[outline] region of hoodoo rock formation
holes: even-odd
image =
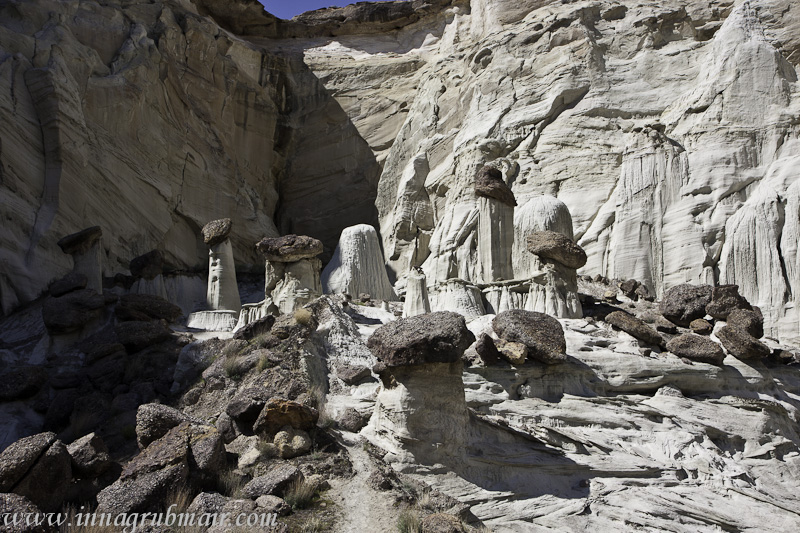
[[[277,513],[276,531],[492,531],[786,532],[800,525],[800,86],[800,9],[790,0],[446,0],[363,2],[278,20],[254,0],[0,0],[0,514],[95,507],[103,513],[157,512],[174,503],[192,513]]]

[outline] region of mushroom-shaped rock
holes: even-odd
[[[724,353],[721,346],[707,337],[694,334],[683,334],[672,339],[667,343],[666,348],[668,351],[676,355],[693,361],[711,364],[721,366],[725,357]]]
[[[551,231],[543,231],[528,234],[527,239],[527,247],[530,252],[544,259],[550,259],[572,269],[578,269],[584,266],[588,260],[585,251],[571,239],[565,235]]]
[[[74,263],[73,272],[87,276],[87,287],[99,293],[103,290],[102,284],[101,247],[102,230],[98,225],[64,237],[57,243],[64,253],[72,255]]]
[[[497,315],[492,322],[492,326],[496,334],[504,341],[523,343],[528,349],[528,356],[544,363],[553,364],[566,361],[566,342],[563,329],[559,321],[551,316],[533,311],[519,310],[508,310]]]
[[[397,454],[410,453],[418,460],[440,460],[442,456],[458,455],[465,442],[469,420],[462,378],[462,354],[474,340],[474,335],[467,329],[464,317],[452,312],[436,312],[398,320],[378,328],[367,344],[379,360],[377,372],[381,377],[384,386],[380,390],[369,426],[363,430],[373,440]]]
[[[648,344],[664,347],[664,338],[651,327],[636,317],[623,311],[614,311],[606,316],[605,321],[615,327],[623,331]]]
[[[711,300],[706,306],[705,311],[715,319],[726,320],[731,312],[736,309],[748,310],[752,310],[752,307],[746,299],[738,293],[738,285],[721,285],[713,288]]]
[[[741,360],[767,358],[771,353],[769,348],[759,341],[746,331],[729,325],[726,325],[718,330],[715,334],[719,339],[725,349],[732,355]]]
[[[322,284],[325,293],[332,293],[358,295],[364,293],[371,295],[372,299],[387,300],[393,300],[395,295],[387,274],[383,255],[376,230],[371,225],[361,224],[343,229],[336,249],[332,258],[322,273]]]
[[[72,255],[77,254],[82,254],[87,252],[102,238],[102,230],[100,226],[95,226],[83,230],[73,234],[68,235],[59,240],[57,243],[64,253]]]
[[[475,194],[480,197],[495,199],[511,207],[518,206],[513,193],[503,180],[502,172],[498,169],[490,166],[485,166],[479,171],[474,184],[475,190]]]
[[[369,338],[367,345],[380,361],[388,367],[394,367],[425,364],[426,363],[451,363],[459,361],[465,350],[475,341],[475,337],[467,328],[464,317],[458,313],[443,311],[396,320],[381,327]]]
[[[202,229],[201,232],[204,242],[207,246],[212,247],[223,242],[228,238],[232,228],[232,221],[229,217],[208,222]]]
[[[566,236],[573,240],[573,221],[569,210],[565,203],[555,197],[547,195],[543,195],[530,199],[514,211],[514,238],[512,258],[514,275],[515,279],[525,279],[530,277],[540,270],[537,258],[528,251],[526,240],[527,235],[535,232],[552,231]]]
[[[692,321],[703,318],[706,314],[706,306],[711,300],[713,288],[709,285],[680,284],[667,290],[660,304],[660,311],[665,318],[675,324],[684,327],[689,327]]]
[[[315,257],[322,253],[323,247],[322,242],[314,238],[308,236],[292,234],[273,238],[265,238],[256,244],[257,250],[262,253],[267,261],[276,262],[292,263],[304,259],[310,259]]]

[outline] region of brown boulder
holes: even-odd
[[[689,325],[690,329],[695,333],[701,335],[709,335],[713,331],[713,327],[711,323],[704,319],[700,318],[692,321]]]
[[[703,318],[706,314],[706,306],[711,300],[713,288],[709,285],[680,284],[667,290],[660,304],[660,310],[663,316],[671,322],[679,326],[688,327],[693,320]]]
[[[527,247],[528,251],[544,259],[552,260],[572,269],[578,269],[584,266],[588,260],[585,251],[571,239],[565,235],[551,231],[542,231],[540,232],[533,232],[527,235]]]
[[[202,228],[201,233],[205,244],[210,247],[223,242],[228,238],[232,227],[232,220],[229,218],[225,218],[212,221],[208,223]]]
[[[504,341],[521,343],[528,347],[528,356],[539,361],[549,364],[553,364],[566,361],[566,343],[562,326],[558,320],[546,314],[531,311],[519,310],[510,310],[499,313],[492,321],[492,326],[496,334]]]
[[[68,235],[59,240],[57,243],[64,253],[68,254],[83,253],[87,252],[102,236],[102,229],[98,226],[94,226],[73,234]]]
[[[460,360],[464,352],[475,339],[473,334],[467,329],[464,317],[457,313],[445,311],[424,314],[396,320],[380,327],[369,339],[367,345],[380,361],[388,367],[393,367],[434,363],[452,363]]]
[[[748,333],[756,339],[762,338],[764,334],[763,325],[763,316],[760,310],[756,307],[751,310],[741,309],[734,309],[729,313],[726,321],[728,326],[740,329]]]
[[[42,307],[42,316],[46,327],[51,334],[62,334],[77,331],[89,323],[99,318],[105,303],[104,297],[90,288],[71,292],[57,298],[50,297],[46,299]]]
[[[666,349],[677,356],[686,358],[693,361],[712,364],[722,366],[725,355],[721,346],[707,337],[693,334],[684,334],[670,340],[666,345]]]
[[[479,173],[474,183],[475,193],[478,196],[488,198],[495,199],[511,207],[518,206],[513,193],[503,180],[502,172],[494,167],[484,166]]]
[[[636,317],[623,311],[614,311],[606,316],[605,321],[615,327],[623,331],[648,344],[664,347],[664,338],[652,328]]]
[[[718,330],[716,334],[725,349],[732,355],[737,358],[742,360],[753,359],[761,359],[769,356],[771,352],[769,348],[744,330],[727,325]]]
[[[267,402],[257,419],[253,427],[254,432],[263,435],[273,435],[286,425],[293,427],[291,428],[307,431],[314,427],[320,415],[316,410],[293,401],[277,398],[273,398]]]
[[[256,249],[263,254],[267,261],[284,262],[289,263],[307,259],[313,258],[322,253],[323,249],[322,242],[309,236],[300,236],[292,234],[274,238],[265,238],[256,244]]]
[[[714,318],[720,320],[727,320],[729,314],[735,309],[752,310],[752,307],[746,299],[738,293],[738,285],[730,285],[721,285],[713,288],[711,301],[706,306],[705,311]]]

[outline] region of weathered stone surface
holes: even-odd
[[[71,458],[72,471],[76,476],[84,478],[94,478],[99,476],[105,472],[111,465],[111,460],[109,456],[109,451],[103,440],[93,432],[67,445],[67,449]]]
[[[551,259],[571,269],[578,269],[584,266],[587,261],[587,256],[583,249],[567,236],[553,231],[542,231],[528,234],[526,242],[528,251],[545,259]]]
[[[700,318],[691,321],[689,325],[690,328],[694,333],[702,335],[709,335],[713,330],[713,325],[705,319]]]
[[[605,321],[646,343],[658,346],[663,346],[665,341],[655,330],[636,317],[623,311],[614,311],[606,316]]]
[[[231,418],[246,425],[252,425],[256,420],[266,404],[272,397],[280,397],[293,400],[309,389],[293,373],[275,366],[266,370],[260,374],[255,382],[250,386],[240,388],[227,404],[225,411]]]
[[[264,495],[274,495],[281,496],[283,492],[292,482],[305,479],[302,473],[297,467],[286,464],[279,464],[271,468],[266,474],[256,477],[244,486],[242,490],[242,495],[247,498],[254,500]]]
[[[366,421],[362,415],[354,408],[346,408],[336,419],[336,423],[338,427],[346,431],[357,433],[363,428],[366,423]]]
[[[130,261],[130,269],[132,277],[143,278],[147,280],[152,280],[163,273],[164,261],[164,253],[160,250],[153,250],[142,255],[136,257]]]
[[[10,492],[20,481],[37,461],[50,447],[56,440],[56,435],[51,432],[34,435],[18,440],[6,448],[0,455],[0,493]]]
[[[511,207],[518,206],[513,193],[503,179],[502,172],[494,167],[486,166],[481,169],[476,178],[475,183],[475,194],[482,197],[495,199]]]
[[[771,352],[769,348],[755,338],[745,330],[728,325],[717,330],[716,334],[723,346],[730,354],[739,359],[745,360],[752,359],[761,359],[769,356]]]
[[[369,299],[393,300],[395,295],[387,274],[384,258],[377,232],[373,226],[366,224],[361,224],[343,229],[331,260],[322,271],[321,282],[325,293],[346,294],[357,296],[363,301],[362,294],[366,294]]]
[[[255,501],[260,511],[268,513],[273,513],[279,516],[284,516],[291,513],[291,507],[282,499],[276,496],[270,495],[261,495]]]
[[[520,342],[509,342],[500,340],[497,347],[501,358],[513,365],[518,366],[525,363],[528,353],[528,347],[524,344]]]
[[[85,253],[101,238],[103,233],[101,227],[94,226],[64,237],[57,242],[58,245],[65,254]]]
[[[158,321],[127,321],[118,323],[114,329],[120,343],[131,353],[136,352],[153,345],[168,340],[171,336],[172,332],[169,328]]]
[[[641,283],[633,279],[629,279],[619,284],[620,291],[627,297],[635,301],[639,299],[639,295],[636,291],[641,285]]]
[[[302,430],[293,428],[287,425],[275,434],[273,441],[273,445],[279,457],[283,459],[287,459],[303,455],[311,450],[312,442],[308,433]]]
[[[136,416],[136,433],[137,439],[140,449],[144,449],[151,443],[165,435],[173,428],[190,419],[189,417],[177,409],[161,404],[150,403],[139,406]]]
[[[450,363],[459,361],[464,352],[475,339],[473,334],[467,329],[464,317],[456,313],[443,311],[398,319],[379,328],[368,340],[367,345],[380,361],[389,367],[393,367],[434,363]]]
[[[528,347],[528,356],[541,362],[552,364],[566,361],[566,343],[562,326],[556,318],[540,313],[521,310],[509,310],[499,314],[492,320],[492,326],[495,332],[501,339],[511,342],[520,342]]]
[[[121,297],[119,302],[115,310],[115,314],[122,320],[166,320],[169,322],[174,322],[183,315],[181,308],[158,296],[145,294],[128,294]]]
[[[264,257],[268,261],[290,263],[306,259],[311,259],[321,254],[323,250],[322,242],[310,236],[289,234],[281,237],[269,238],[264,238],[256,244],[256,248]]]
[[[234,332],[234,339],[249,340],[264,334],[269,333],[274,324],[276,319],[273,315],[268,315],[248,324]]]
[[[42,315],[45,325],[51,334],[62,334],[77,331],[87,324],[100,317],[101,311],[105,304],[104,298],[92,289],[84,289],[69,293],[57,298],[50,297],[46,299],[42,308]]]
[[[314,427],[320,415],[316,410],[293,401],[277,398],[273,398],[267,402],[257,419],[252,429],[257,433],[265,435],[273,435],[283,427],[288,425],[293,428],[307,431]]]
[[[229,237],[232,227],[232,220],[229,218],[225,218],[209,222],[202,228],[201,233],[204,242],[207,246],[212,247],[225,241]]]
[[[87,276],[81,273],[72,271],[62,278],[52,283],[49,288],[50,295],[55,298],[60,297],[68,293],[86,288],[88,281]]]
[[[708,285],[701,285],[681,284],[667,290],[660,304],[660,310],[664,317],[679,326],[688,327],[693,320],[703,318],[706,314],[706,305],[711,301],[712,293],[712,287]]]
[[[670,340],[666,345],[666,349],[679,357],[684,357],[690,360],[717,365],[722,365],[725,355],[721,346],[707,337],[693,334],[684,334]]]
[[[726,321],[728,326],[740,329],[748,333],[756,339],[763,337],[764,333],[764,325],[763,316],[758,308],[752,310],[740,309],[733,309],[728,315]]]
[[[15,525],[12,519],[4,522],[3,527],[3,533],[46,533],[47,529],[42,525],[38,525],[33,521],[29,522],[24,519],[28,516],[37,516],[41,514],[42,510],[32,503],[29,499],[17,494],[12,494],[0,493],[0,516],[4,517],[9,516],[16,516],[20,518],[19,522]]]
[[[739,295],[738,285],[721,285],[713,288],[711,301],[706,306],[706,313],[719,320],[726,320],[729,314],[735,309],[748,310],[752,310],[752,307],[745,297]]]

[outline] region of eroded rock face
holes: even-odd
[[[364,224],[347,228],[342,233],[332,259],[322,272],[322,282],[325,293],[348,294],[355,296],[365,293],[376,299],[389,300],[395,299],[394,291],[387,275],[384,258],[375,228],[369,225]]]

